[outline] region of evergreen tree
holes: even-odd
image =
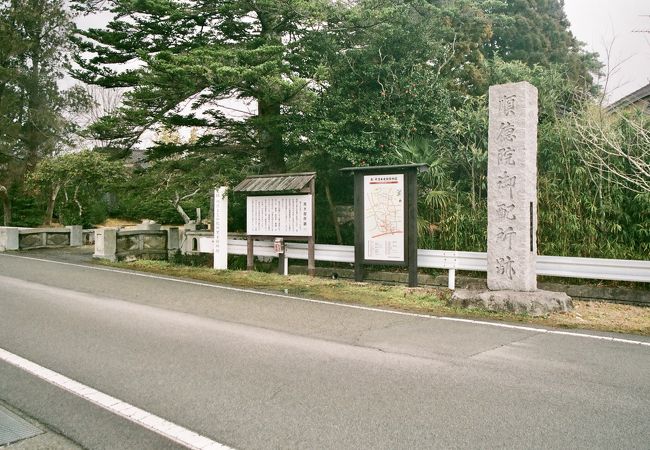
[[[570,30],[570,24],[564,11],[564,0],[504,0],[494,1],[490,0],[482,2],[493,20],[492,37],[485,47],[485,51],[488,58],[498,55],[505,61],[522,61],[531,66],[537,63],[548,68],[551,64],[562,65],[566,68],[568,79],[579,81],[591,89],[593,86],[593,73],[597,72],[601,66],[596,53],[588,53],[583,50],[583,44],[574,37]]]
[[[64,8],[62,0],[0,0],[0,195],[3,205],[5,226],[12,221],[12,194],[20,186],[26,173],[33,168],[40,159],[54,151],[61,143],[69,124],[64,117],[66,110],[73,104],[76,97],[73,92],[61,93],[56,82],[62,75],[71,24],[70,18]]]
[[[81,224],[89,226],[105,220],[106,208],[101,199],[102,194],[115,190],[116,186],[125,180],[125,170],[122,162],[108,160],[106,156],[94,151],[87,150],[79,152],[70,152],[54,157],[47,157],[40,161],[29,175],[26,184],[47,205],[42,224],[51,226],[54,213],[58,215],[59,223],[66,224]]]
[[[114,13],[114,18],[105,29],[93,29],[79,33],[78,43],[81,49],[92,54],[92,58],[76,57],[81,69],[75,73],[82,80],[107,87],[133,87],[120,113],[104,119],[94,128],[104,138],[120,138],[118,144],[123,148],[131,148],[140,138],[144,131],[154,126],[200,126],[209,130],[194,148],[212,152],[240,153],[270,172],[285,171],[286,146],[283,137],[294,106],[307,94],[309,81],[316,76],[313,56],[303,47],[303,43],[310,34],[319,32],[323,11],[330,7],[330,2],[323,0],[230,0],[226,1],[202,0],[191,2],[173,0],[138,2],[123,0],[103,1],[103,7]],[[221,100],[231,98],[245,99],[256,103],[258,113],[234,121],[216,104]],[[129,63],[138,67],[121,72],[111,70],[110,64]],[[80,2],[76,5],[88,8],[89,2]]]

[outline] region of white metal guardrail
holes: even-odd
[[[551,256],[538,256],[537,267],[537,274],[542,275],[575,278],[582,278],[625,281],[642,282],[650,282],[650,261],[634,260],[601,259],[597,258],[566,257]]]
[[[650,261],[550,256],[538,256],[537,263],[537,274],[542,275],[569,278],[580,278],[640,282],[650,282]],[[449,288],[454,289],[455,270],[487,272],[487,253],[475,252],[429,250],[419,249],[418,254],[418,267],[449,270]],[[317,244],[315,248],[315,259],[319,261],[354,263],[354,246],[348,246]],[[286,258],[291,259],[307,260],[307,245],[300,243],[288,243],[286,245]],[[254,254],[258,256],[274,257],[273,242],[269,241],[255,241]],[[228,244],[229,254],[246,255],[246,240],[229,239]],[[202,237],[199,251],[212,253],[212,238]]]

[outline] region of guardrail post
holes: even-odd
[[[454,269],[449,269],[448,276],[448,289],[453,290],[455,289],[455,278],[456,270]]]

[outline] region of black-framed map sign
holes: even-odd
[[[405,204],[406,206],[404,173],[393,173],[395,174],[363,175],[363,186],[364,196],[363,200],[364,234],[364,261],[386,261],[405,262],[406,234],[406,223]]]
[[[407,165],[345,168],[341,170],[354,172],[355,250],[355,278],[358,282],[363,280],[364,265],[388,265],[407,266],[409,271],[409,286],[417,286],[417,173],[427,168],[426,164],[411,164]]]

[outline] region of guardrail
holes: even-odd
[[[641,282],[650,282],[650,261],[551,256],[540,255],[537,259],[537,274],[556,277]],[[440,269],[449,271],[448,288],[455,289],[455,272],[459,270],[464,271],[487,272],[487,254],[483,252],[473,252],[418,249],[418,266],[422,268]],[[346,263],[354,263],[354,246],[319,244],[315,246],[315,261],[322,261]],[[213,241],[209,231],[187,233],[188,245],[182,246],[185,253],[213,253]],[[285,267],[290,259],[307,260],[307,244],[286,242]],[[273,242],[255,240],[254,245],[254,255],[260,257],[278,257],[273,248]],[[247,241],[240,239],[228,239],[228,253],[235,255],[247,255]]]
[[[550,256],[541,256],[537,260],[537,274],[542,275],[559,277],[641,282],[650,282],[650,261]],[[487,254],[482,252],[428,250],[418,249],[418,267],[449,270],[449,289],[455,289],[455,270],[487,272]],[[354,246],[348,246],[317,244],[315,248],[315,259],[319,261],[354,263]],[[307,244],[286,242],[286,260],[290,259],[307,260]],[[254,241],[254,252],[255,256],[276,257],[272,241]],[[236,255],[246,255],[246,240],[228,239],[228,253]],[[210,253],[212,249],[212,239],[204,236],[201,239],[198,251]]]

